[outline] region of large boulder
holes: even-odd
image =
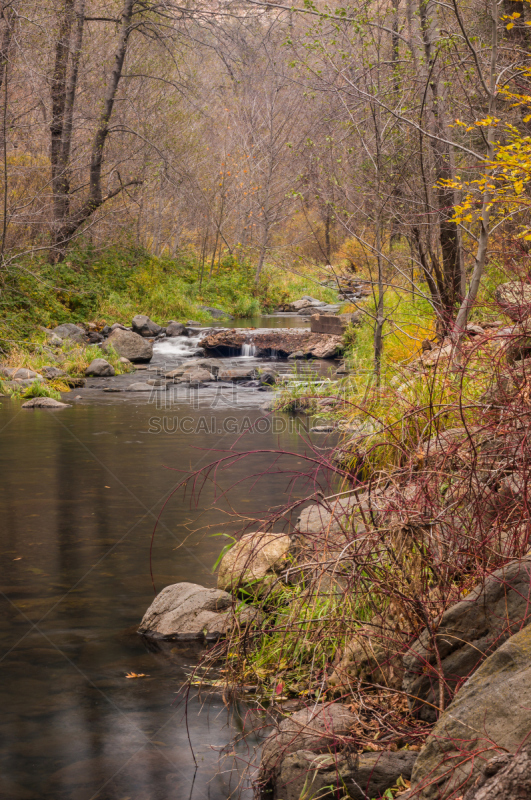
[[[467,681],[436,724],[420,754],[413,770],[411,798],[418,800],[448,800],[463,796],[479,775],[483,766],[495,756],[505,753],[516,753],[529,736],[530,728],[531,686],[531,627],[526,627],[510,638],[490,656]]]
[[[100,358],[95,358],[90,364],[85,371],[85,375],[88,377],[111,377],[115,375],[115,371],[112,365],[104,359]]]
[[[513,321],[518,322],[530,316],[531,314],[531,285],[516,281],[499,285],[495,291],[495,298],[503,310]]]
[[[483,584],[478,585],[461,601],[446,611],[434,625],[434,633],[443,670],[447,702],[478,667],[480,663],[512,635],[531,621],[531,559],[514,561],[490,575]],[[405,673],[403,687],[410,697],[410,709],[416,716],[432,722],[436,717],[435,708],[439,702],[439,685],[437,665],[432,635],[425,629],[404,656]]]
[[[218,574],[218,589],[231,591],[243,586],[252,586],[257,583],[269,585],[288,563],[288,558],[292,545],[291,536],[279,533],[254,532],[245,535],[226,552],[221,561]]]
[[[154,322],[147,316],[140,314],[132,318],[132,326],[133,332],[141,336],[150,338],[158,335],[163,330],[161,326]]]
[[[381,795],[401,777],[408,780],[418,753],[404,751],[364,753],[356,755],[348,745],[348,733],[359,722],[358,717],[340,703],[314,705],[297,712],[280,723],[267,739],[263,747],[259,775],[260,794],[263,800],[299,800],[303,797],[334,798],[338,796],[361,800]]]
[[[262,798],[272,797],[287,800],[299,800],[308,796],[306,792],[310,786],[311,798],[322,800],[335,800],[339,797],[351,800],[362,800],[384,796],[385,792],[396,784],[399,778],[409,781],[418,753],[404,750],[396,752],[385,751],[369,753],[334,753],[316,754],[308,750],[299,750],[282,760],[274,788],[262,792]]]
[[[64,323],[54,328],[52,332],[55,336],[59,337],[61,340],[68,339],[78,343],[86,343],[86,336],[84,330],[77,326],[71,323]]]
[[[133,332],[117,328],[110,335],[103,347],[112,346],[117,353],[134,363],[150,361],[153,355],[153,348],[150,342],[148,342],[141,336]]]
[[[463,800],[528,800],[531,796],[531,743],[529,739],[525,746],[514,755],[510,754],[504,754],[496,756],[486,763],[471,789],[467,792]]]
[[[209,589],[196,584],[183,582],[167,586],[157,596],[146,612],[138,629],[139,634],[154,638],[171,640],[176,639],[188,640],[199,639],[215,640],[229,631],[234,624],[236,617],[233,609],[234,599],[226,592],[216,589]],[[238,611],[238,622],[250,622],[258,618],[258,612],[249,607]]]

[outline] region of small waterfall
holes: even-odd
[[[250,343],[246,343],[242,345],[241,356],[249,358],[255,356],[256,352],[256,348],[254,344]]]

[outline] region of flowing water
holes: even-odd
[[[135,629],[154,595],[150,575],[150,543],[155,519],[169,493],[187,472],[205,465],[233,446],[242,451],[280,446],[299,454],[307,447],[285,417],[277,429],[271,424],[250,433],[252,424],[264,414],[258,408],[265,394],[243,389],[220,402],[215,392],[197,393],[195,402],[179,397],[169,411],[145,396],[108,394],[87,390],[65,411],[22,410],[20,401],[0,399],[0,525],[0,605],[0,799],[5,800],[181,800],[226,800],[238,784],[238,768],[220,752],[227,747],[246,763],[251,755],[253,740],[234,745],[234,736],[242,730],[245,709],[233,708],[231,717],[217,694],[200,701],[192,696],[186,708],[178,689],[199,656],[200,646],[175,644],[157,650],[137,634]],[[153,546],[152,563],[156,589],[182,580],[214,587],[212,568],[224,542],[214,533],[235,531],[225,507],[211,509],[212,489],[194,505],[179,492],[167,504]],[[234,498],[241,512],[255,515],[287,500],[288,477],[274,472],[260,481],[259,492],[254,482],[241,483]],[[253,456],[220,475],[221,485],[229,486],[267,467],[267,456]],[[181,358],[158,350],[153,363]],[[185,429],[178,421],[184,416],[189,420]],[[146,677],[127,679],[131,671]],[[227,429],[227,416],[235,422]],[[173,424],[160,424],[169,416]]]

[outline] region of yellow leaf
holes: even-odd
[[[507,30],[511,30],[514,26],[514,23],[509,23],[507,26]]]

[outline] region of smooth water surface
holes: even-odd
[[[243,408],[184,406],[171,408],[172,419],[184,414],[193,421],[186,434],[179,426],[153,425],[153,417],[165,414],[144,397],[84,392],[71,408],[58,412],[21,409],[19,401],[0,399],[0,523],[1,648],[0,653],[0,797],[4,800],[164,800],[168,798],[227,800],[239,781],[231,759],[220,760],[220,750],[230,744],[241,723],[230,717],[219,696],[213,695],[202,705],[192,697],[187,710],[190,741],[198,764],[195,768],[186,727],[185,706],[178,692],[187,672],[197,662],[198,646],[174,644],[157,651],[134,631],[154,595],[150,574],[149,549],[155,519],[170,491],[187,471],[194,470],[221,456],[236,440],[238,449],[283,447],[299,453],[306,447],[297,434],[284,428],[280,438],[271,428],[239,437],[241,429],[225,431],[222,423],[229,412],[237,421],[262,416],[256,403]],[[157,590],[180,580],[215,586],[212,567],[225,541],[213,534],[241,527],[230,518],[228,505],[211,510],[212,489],[194,506],[179,493],[167,505],[153,545],[153,572]],[[259,483],[240,484],[236,497],[239,511],[253,515],[286,501],[287,476],[273,473]],[[252,456],[218,477],[225,488],[267,466],[267,456]],[[236,747],[245,762],[252,752],[252,742]],[[142,678],[126,679],[129,672],[147,675]]]

